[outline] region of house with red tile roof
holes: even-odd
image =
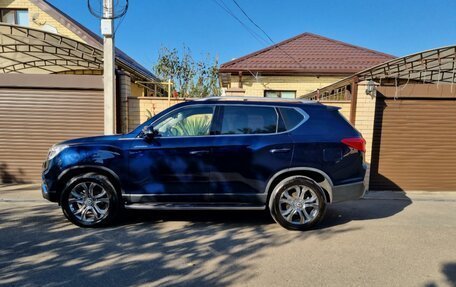
[[[395,58],[394,56],[335,40],[311,33],[304,33],[263,49],[222,64],[219,71],[222,86],[226,95],[237,95],[292,98],[299,97],[326,86],[355,73]]]

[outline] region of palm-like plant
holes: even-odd
[[[170,133],[174,136],[196,136],[207,135],[209,132],[210,124],[211,122],[209,116],[201,116],[197,117],[191,117],[184,119],[176,124],[175,126],[171,128]]]
[[[146,109],[146,114],[147,120],[151,119],[154,115],[149,109]]]

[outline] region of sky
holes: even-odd
[[[444,46],[456,44],[456,0],[334,0],[171,0],[130,0],[129,9],[122,22],[117,21],[116,46],[150,70],[156,61],[161,47],[176,48],[188,47],[197,60],[208,54],[219,57],[219,64],[266,47],[273,43],[268,40],[260,40],[258,36],[254,36],[232,16],[218,5],[224,5],[251,30],[265,38],[267,37],[252,24],[235,4],[236,1],[252,20],[276,43],[302,33],[309,32],[397,56],[404,56],[412,53]],[[87,7],[87,0],[47,0],[51,3],[96,33],[100,34],[99,20],[90,14]]]

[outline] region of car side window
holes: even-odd
[[[202,136],[209,135],[214,111],[214,106],[199,106],[201,107],[188,106],[177,110],[163,117],[154,123],[154,128],[161,137],[173,137],[180,136],[178,137],[193,136]]]
[[[304,120],[304,115],[293,108],[278,108],[279,111],[284,125],[279,127],[279,131],[285,131],[290,130],[294,128]]]
[[[244,106],[224,106],[223,111],[223,115],[220,134],[224,135],[231,134],[262,134],[277,133],[277,125],[278,119],[276,110],[272,107]]]

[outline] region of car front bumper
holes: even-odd
[[[332,190],[332,201],[333,203],[351,200],[355,200],[363,197],[365,193],[366,189],[366,187],[364,183],[364,181],[359,181],[361,182],[358,182],[347,184],[342,185],[334,186]]]
[[[50,175],[49,164],[48,160],[43,163],[42,181],[41,186],[41,191],[43,198],[48,200],[52,202],[56,202],[58,201],[58,197],[57,193],[55,189],[55,185],[56,181],[54,179],[55,177]]]
[[[48,200],[52,202],[56,202],[58,201],[57,194],[55,191],[49,189],[49,188],[45,181],[43,181],[41,185],[41,191],[43,198]]]

